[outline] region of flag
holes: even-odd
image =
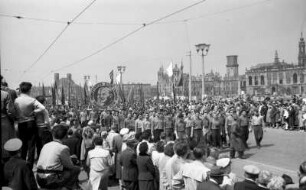
[[[42,85],[42,96],[45,97],[46,96],[45,91],[44,82]]]
[[[121,74],[119,72],[116,77],[116,81],[115,82],[116,84],[120,84],[120,82]]]
[[[109,74],[110,78],[110,82],[111,80],[110,84],[113,85],[114,80],[113,82],[114,78],[114,74],[113,69]]]
[[[139,92],[140,102],[143,108],[145,106],[144,103],[145,105],[144,98],[144,94],[142,86],[142,84],[139,84]]]
[[[167,73],[169,77],[172,77],[173,73],[173,64],[172,61],[166,70],[166,74]]]
[[[129,92],[128,97],[128,102],[131,106],[134,102],[134,86],[132,86]]]
[[[65,96],[64,89],[64,85],[62,85],[62,92],[61,101],[62,105],[65,105]]]
[[[50,87],[52,88],[52,104],[54,108],[56,105],[56,95],[55,88],[54,87]]]
[[[84,88],[84,104],[87,105],[87,86],[85,82],[84,86],[83,90]]]
[[[70,101],[71,103],[71,83],[72,82],[68,81],[68,106],[70,107],[71,106]]]
[[[159,100],[159,82],[157,82],[157,100]]]
[[[175,85],[174,84],[172,85],[173,89],[173,93],[174,103],[176,103],[176,96]]]
[[[180,72],[178,79],[176,83],[176,86],[181,87],[179,86],[183,86],[183,72]]]

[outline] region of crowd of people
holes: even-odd
[[[266,170],[261,170],[255,166],[248,165],[243,168],[245,172],[245,181],[239,180],[231,170],[231,159],[245,159],[244,152],[249,148],[248,137],[253,131],[257,149],[261,149],[261,142],[264,135],[263,128],[267,127],[282,128],[286,130],[306,130],[306,104],[301,97],[294,96],[289,100],[278,100],[267,98],[263,101],[254,101],[248,98],[214,99],[207,98],[202,101],[168,100],[147,100],[141,103],[137,102],[131,105],[123,103],[114,107],[103,108],[91,107],[74,108],[63,105],[53,107],[47,104],[44,96],[31,97],[31,90],[32,84],[28,82],[21,82],[18,92],[9,88],[1,81],[1,177],[2,185],[10,187],[14,190],[22,190],[43,188],[50,189],[79,189],[81,184],[86,184],[86,188],[95,190],[102,189],[107,189],[110,184],[117,181],[120,189],[135,190],[166,190],[183,189],[190,190],[221,189],[225,190],[262,189],[280,190],[285,189],[306,189],[306,161],[299,166],[299,182],[294,185],[291,177],[287,175],[277,176]]]

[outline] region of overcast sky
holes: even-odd
[[[206,1],[181,13],[175,15],[153,25],[147,27],[100,53],[73,66],[58,71],[62,78],[68,73],[72,73],[72,78],[78,83],[83,83],[83,75],[91,75],[94,84],[96,74],[99,81],[109,82],[109,74],[112,69],[116,70],[118,65],[123,65],[127,67],[123,77],[124,82],[138,82],[156,84],[157,78],[157,72],[160,66],[167,67],[171,61],[178,64],[182,61],[184,65],[184,72],[189,72],[189,59],[186,55],[188,51],[192,51],[193,74],[201,74],[201,60],[195,49],[194,45],[200,43],[210,43],[211,47],[208,54],[205,58],[205,72],[217,71],[225,75],[226,55],[238,55],[239,74],[243,74],[246,68],[259,63],[272,62],[274,57],[275,50],[277,50],[281,60],[291,63],[297,63],[298,43],[302,31],[306,35],[306,0],[206,0]],[[39,81],[49,85],[53,82],[53,75],[51,71],[74,62],[100,49],[139,27],[142,23],[146,23],[197,2],[196,0],[98,0],[75,21],[84,23],[73,23],[45,55],[29,70],[28,69],[62,30],[66,27],[64,23],[54,23],[12,18],[0,16],[0,32],[1,72],[11,87],[16,88],[21,81],[29,81],[37,85]],[[15,15],[34,18],[68,21],[74,17],[92,1],[89,0],[0,0],[0,14]],[[190,20],[184,22],[185,18]],[[25,70],[29,72],[22,74]]]

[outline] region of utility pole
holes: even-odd
[[[190,61],[190,65],[189,80],[189,101],[193,100],[192,99],[192,86],[191,88],[192,82],[192,62],[191,51],[189,51],[187,56],[189,56]]]

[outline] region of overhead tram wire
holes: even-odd
[[[62,35],[67,29],[70,25],[71,24],[87,10],[96,0],[94,0],[90,3],[80,12],[70,21],[66,23],[66,25],[51,43],[43,52],[27,69],[22,73],[19,79],[19,80],[23,77],[25,73],[29,71],[34,65],[38,63],[41,59],[51,48]]]
[[[54,73],[55,72],[72,66],[78,64],[87,59],[109,48],[123,40],[132,35],[136,33],[142,29],[146,27],[154,24],[158,22],[174,15],[184,11],[190,8],[202,3],[206,1],[207,0],[201,0],[201,1],[194,3],[188,6],[178,10],[174,12],[164,16],[156,19],[150,22],[146,23],[125,35],[107,45],[92,53],[70,64],[64,66],[57,69],[53,70],[45,76],[44,75],[43,79],[50,74]]]
[[[263,0],[265,1],[261,1],[249,4],[242,6],[226,9],[220,11],[205,15],[200,15],[202,16],[188,18],[181,20],[175,20],[169,21],[159,22],[156,24],[164,24],[181,23],[198,19],[204,18],[221,14],[229,12],[236,10],[242,9],[255,6],[259,4],[265,3],[270,1],[272,0]],[[49,22],[54,23],[67,24],[67,22],[62,20],[49,19],[39,18],[30,17],[17,15],[12,15],[0,13],[0,17],[4,17],[20,19],[24,19],[42,22]],[[74,24],[83,25],[111,25],[115,26],[134,25],[140,25],[143,23],[131,22],[74,22]]]

